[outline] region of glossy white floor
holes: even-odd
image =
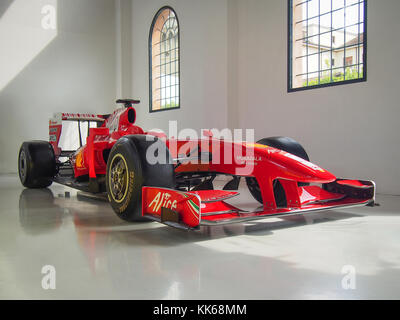
[[[58,185],[51,186],[49,190],[23,190],[16,176],[0,176],[0,299],[257,299],[400,299],[400,197],[378,196],[379,207],[367,207],[316,213],[283,219],[262,220],[248,224],[231,225],[223,227],[204,228],[196,232],[187,232],[170,228],[153,222],[136,224],[128,224],[118,219],[107,203],[79,198],[74,190]],[[53,265],[56,271],[56,290],[43,290],[41,268],[46,265]],[[239,200],[248,204],[252,199],[244,187]],[[343,284],[355,284],[355,289],[343,289]],[[65,191],[70,192],[70,197],[65,197]],[[355,278],[350,278],[354,270]]]

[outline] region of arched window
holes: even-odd
[[[180,108],[180,79],[179,67],[180,61],[179,38],[179,24],[175,11],[170,7],[163,7],[158,11],[153,20],[150,31],[149,40],[150,83],[150,112]]]

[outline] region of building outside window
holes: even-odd
[[[288,90],[292,91],[366,80],[366,0],[289,0],[289,69]]]

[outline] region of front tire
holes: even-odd
[[[169,161],[169,153],[167,147],[161,141],[154,137],[147,137],[144,135],[133,135],[120,138],[115,144],[111,150],[107,161],[106,180],[106,188],[109,200],[113,209],[120,218],[127,221],[149,221],[143,217],[141,212],[142,188],[144,186],[152,186],[174,188],[174,173],[172,161],[163,164],[159,163],[152,164],[148,163],[146,156],[148,148],[152,145],[157,142],[159,147],[164,148],[165,153]]]
[[[298,142],[291,138],[287,137],[272,137],[268,138],[264,138],[256,142],[259,144],[265,145],[279,149],[288,152],[297,156],[309,162],[309,157],[305,150]],[[274,196],[277,207],[286,207],[287,205],[286,196],[285,191],[281,184],[277,179],[273,183]],[[261,190],[257,181],[255,177],[247,177],[246,180],[247,185],[250,192],[255,199],[262,204],[263,203],[261,194]],[[304,183],[299,183],[299,186],[308,185]]]
[[[143,183],[143,173],[140,158],[137,150],[134,144],[126,138],[121,138],[112,148],[107,162],[106,185],[107,194],[112,207],[118,216],[122,219],[128,221],[135,221],[140,220],[140,206],[141,190]]]

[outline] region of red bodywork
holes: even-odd
[[[134,108],[125,109],[125,108],[115,110],[110,116],[87,114],[61,114],[61,120],[66,121],[95,121],[102,125],[96,128],[90,128],[86,143],[83,147],[77,150],[71,159],[74,171],[76,177],[87,175],[91,178],[95,178],[99,175],[106,175],[106,164],[103,153],[104,150],[110,150],[118,139],[125,135],[138,134],[144,134],[143,129],[133,124],[136,117],[136,112]],[[55,154],[59,156],[61,151],[58,145],[60,138],[63,124],[50,120],[49,131],[50,129],[50,142],[55,150]],[[53,134],[57,135],[52,139]],[[133,114],[129,118],[128,114]]]
[[[111,149],[117,140],[126,135],[144,134],[155,135],[164,140],[173,159],[189,158],[190,150],[196,149],[197,154],[209,154],[214,161],[183,162],[175,170],[176,174],[188,172],[203,172],[245,177],[255,177],[260,187],[263,203],[262,207],[255,212],[247,212],[228,204],[225,200],[237,193],[220,190],[212,190],[189,192],[159,188],[143,187],[142,204],[143,215],[164,223],[191,228],[201,225],[212,225],[218,223],[228,223],[270,216],[299,213],[307,211],[373,203],[375,194],[374,182],[353,180],[339,180],[331,173],[318,166],[289,153],[272,147],[246,142],[234,142],[215,139],[209,134],[198,140],[185,140],[167,139],[163,134],[145,131],[134,124],[137,113],[133,107],[117,109],[112,115],[62,114],[60,121],[50,120],[50,141],[57,157],[62,155],[58,145],[61,133],[61,121],[76,120],[81,121],[97,121],[98,127],[89,129],[89,134],[85,145],[74,152],[70,158],[76,178],[87,175],[93,179],[106,174],[106,163],[105,152]],[[287,202],[287,208],[277,208],[272,183],[278,179],[285,191]],[[179,218],[175,222],[168,218],[162,219],[162,208],[178,213]],[[158,194],[162,196],[168,194],[168,199],[157,199],[161,202],[154,208],[154,200]],[[298,182],[320,184],[302,187],[298,187]],[[248,166],[252,170],[245,170]]]

